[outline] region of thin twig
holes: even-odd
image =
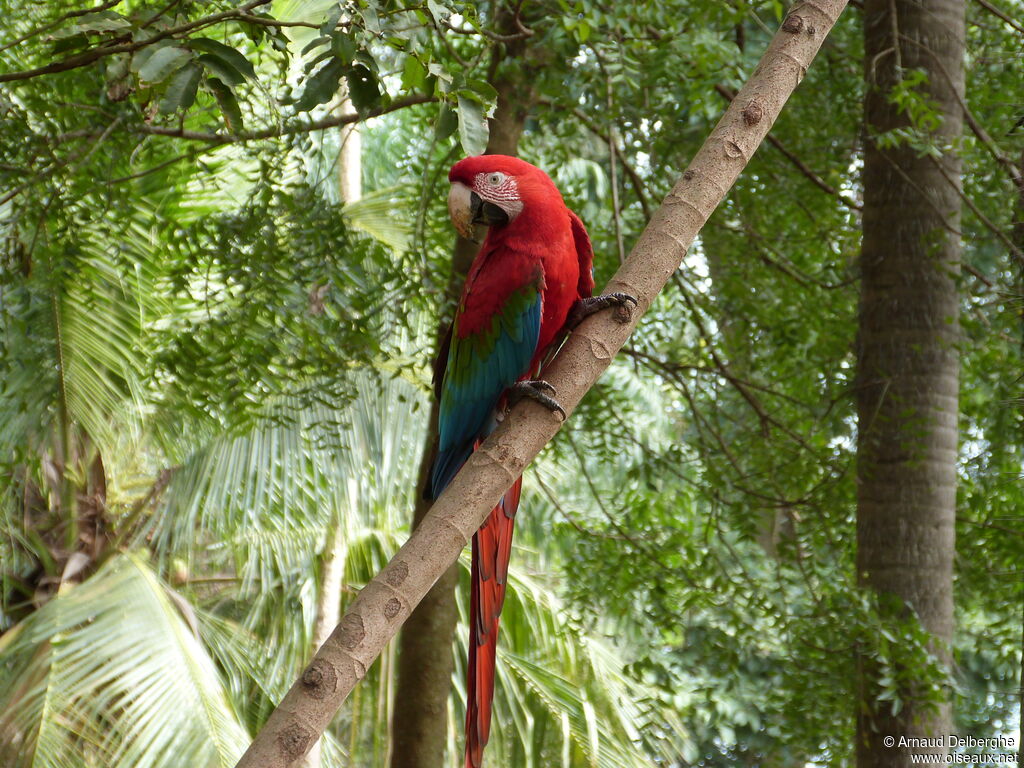
[[[1012,159],[1005,155],[973,114],[965,100],[964,96],[946,68],[942,60],[926,45],[917,40],[901,36],[904,42],[918,46],[931,58],[934,65],[939,70],[957,101],[962,111],[965,120],[975,135],[982,143],[993,157],[1007,172],[1010,178],[1019,189],[1024,188],[1024,176]]]
[[[282,21],[261,16],[245,13],[239,14],[239,19],[249,23],[263,26],[279,28],[290,28],[295,27],[315,29],[319,30],[321,25],[312,22],[292,21]],[[347,27],[346,22],[342,22],[337,26],[342,27]]]
[[[986,0],[975,0],[975,2],[1000,19],[1019,33],[1024,34],[1024,27],[1007,14]]]
[[[837,199],[850,209],[860,211],[863,206],[850,198],[829,184],[802,161],[796,154],[791,151],[778,139],[770,133],[766,138],[768,142],[787,158],[804,176],[821,189]],[[716,84],[715,89],[724,98],[731,102],[735,96],[734,92],[724,85]]]
[[[651,218],[652,211],[644,189],[644,183],[638,173],[615,142],[609,140],[609,135],[585,112],[579,108],[573,108],[573,115],[579,119],[592,133],[614,149],[617,156],[618,162],[629,178],[635,194],[647,221]],[[539,99],[538,103],[547,106],[561,109],[565,107],[547,99]]]
[[[68,12],[54,20],[0,47],[0,52],[4,51],[38,35],[48,31],[58,26],[66,20],[77,17],[106,10],[118,4],[122,0],[107,0],[100,5],[93,8],[84,9]]]
[[[1000,239],[1014,257],[1024,263],[1024,254],[1008,235],[985,215],[963,190],[961,185],[957,183],[934,157],[929,155],[930,160],[943,177],[956,192],[961,199],[982,223],[988,229]],[[992,287],[993,283],[971,267],[971,272],[988,286]]]
[[[288,124],[242,132],[237,134],[201,132],[163,126],[141,125],[131,126],[127,129],[138,133],[171,137],[214,144],[233,144],[312,132],[356,123],[413,106],[438,101],[436,96],[414,95],[393,102],[385,106],[369,110],[363,114],[352,113],[341,115],[333,115],[314,121]]]
[[[96,150],[111,134],[124,117],[119,116],[112,121],[97,137],[87,151],[62,160],[57,160],[51,165],[17,187],[0,197],[0,205],[4,204],[41,181],[45,180],[64,167],[75,168],[90,157]]]
[[[163,8],[152,14],[152,16],[140,26],[140,29],[145,29],[149,27],[162,17],[176,5],[182,1],[180,0],[170,0]]]
[[[610,174],[611,202],[619,265],[623,263],[626,257],[621,218],[619,200],[617,163],[618,149],[615,137],[614,116],[614,105],[611,78],[606,76],[607,101],[609,125],[607,141],[609,157]]]
[[[273,0],[252,0],[237,9],[213,14],[191,22],[167,29],[143,40],[90,49],[57,62],[33,69],[0,74],[0,82],[25,80],[49,74],[67,71],[89,65],[106,56],[121,53],[130,53],[149,46],[161,40],[169,38],[226,20],[237,18],[253,8],[270,3]]]
[[[191,150],[154,166],[139,172],[119,177],[106,181],[105,184],[109,186],[138,179],[159,171],[182,160],[193,158],[203,150]]]
[[[475,29],[467,29],[454,26],[446,19],[443,23],[444,28],[457,34],[470,36],[477,35],[481,35],[495,42],[512,42],[530,37],[535,33],[526,27],[521,27],[519,32],[505,35],[493,32],[485,28]]]

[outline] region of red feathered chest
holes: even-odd
[[[470,269],[460,302],[457,329],[458,336],[462,338],[490,330],[495,316],[500,314],[508,302],[526,286],[536,286],[541,293],[542,309],[540,332],[535,360],[539,358],[562,328],[569,310],[579,297],[578,290],[580,265],[568,210],[564,208],[556,218],[543,219],[523,213],[508,226],[490,231]]]

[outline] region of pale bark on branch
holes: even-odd
[[[278,706],[238,764],[236,768],[288,768],[296,766],[330,722],[339,707],[419,601],[455,559],[504,492],[560,428],[559,418],[537,404],[522,400],[470,459],[390,563],[363,589],[335,630]],[[559,401],[569,414],[602,374],[682,260],[704,223],[723,199],[768,132],[788,98],[800,81],[848,0],[813,0],[795,3],[754,72],[646,228],[629,256],[605,289],[626,292],[638,298],[640,308],[630,316],[607,312],[591,317],[573,332],[543,377],[556,387]]]

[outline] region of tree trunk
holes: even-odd
[[[1019,174],[1016,178],[1017,190],[1015,213],[1011,235],[1013,245],[1024,254],[1024,151],[1021,151],[1018,164]],[[1021,616],[1021,655],[1019,675],[1018,704],[1018,746],[1017,760],[1018,766],[1024,764],[1024,595],[1022,595]],[[1024,264],[1019,259],[1015,261],[1017,272],[1017,290],[1018,300],[1024,296]],[[1019,312],[1021,343],[1021,359],[1024,359],[1024,303],[1020,303]]]
[[[334,518],[325,538],[325,548],[322,554],[322,569],[310,655],[310,659],[330,635],[340,618],[340,603],[347,552],[347,543],[344,525],[339,515]],[[339,127],[339,154],[337,165],[339,198],[343,204],[358,201],[362,195],[361,170],[361,138],[358,124]],[[322,761],[321,755],[322,741],[317,741],[305,757],[305,768],[320,768]],[[338,107],[338,114],[352,113],[352,105],[348,98],[343,97]]]
[[[959,341],[957,276],[960,268],[960,162],[950,147],[961,134],[964,85],[964,0],[866,0],[864,9],[866,90],[863,234],[858,354],[857,565],[859,582],[878,595],[884,621],[898,622],[914,615],[934,638],[934,652],[947,664],[953,629],[953,572],[957,445]],[[894,715],[891,701],[877,701],[879,669],[866,654],[858,660],[860,670],[856,752],[858,768],[910,766],[910,753],[946,754],[945,747],[900,747],[900,737],[943,737],[953,729],[948,698],[939,706],[923,702],[911,684],[898,692],[903,707]],[[876,137],[891,130],[912,128],[909,116],[890,100],[892,91],[915,70],[924,70],[928,80],[911,89],[936,107],[942,123],[916,129],[942,153],[934,158],[906,144],[882,147]],[[895,738],[895,746],[885,746],[885,737]]]
[[[458,584],[459,566],[456,562],[442,575],[411,615],[401,630],[392,732],[391,768],[438,768],[444,764],[448,732],[447,712],[454,665],[452,645],[458,618],[455,590]],[[489,124],[488,154],[515,155],[528,113],[535,100],[526,68],[506,69],[491,80],[498,93],[497,108]],[[419,472],[417,504],[414,513],[413,528],[418,525],[433,503],[424,499],[423,492],[429,480],[437,437],[438,404],[435,398],[431,406],[425,449]],[[455,302],[478,247],[477,243],[458,237],[454,248],[452,273],[447,294]],[[522,45],[517,42],[509,46],[506,56],[513,59],[522,55]],[[439,335],[441,339],[447,329],[443,323]]]
[[[342,203],[356,202],[362,197],[361,135],[359,125],[356,123],[340,127],[339,132],[340,145],[339,149],[338,170],[339,197]],[[338,110],[339,114],[349,114],[354,111],[348,97],[342,100]]]

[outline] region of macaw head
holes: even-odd
[[[555,204],[564,207],[561,196],[551,179],[540,169],[518,158],[502,155],[483,155],[465,158],[454,165],[448,174],[451,185],[448,201],[450,217],[457,231],[468,239],[473,239],[475,225],[482,224],[493,228],[509,226],[526,211],[541,211]]]

